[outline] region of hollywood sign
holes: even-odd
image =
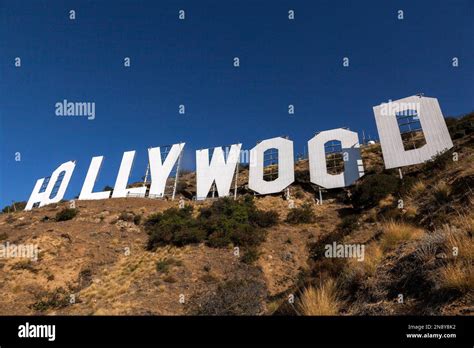
[[[453,146],[448,130],[437,99],[419,96],[412,96],[392,102],[383,103],[373,108],[381,145],[385,167],[389,169],[422,163]],[[319,132],[308,141],[310,181],[326,189],[339,188],[351,185],[365,173],[360,153],[358,133],[341,128]],[[251,161],[249,168],[248,188],[258,194],[269,194],[281,192],[294,182],[294,164],[293,141],[283,138],[278,137],[262,141],[250,150]],[[213,184],[219,197],[229,196],[242,144],[233,144],[225,157],[223,147],[215,147],[209,160],[209,149],[196,150],[196,200],[206,199]],[[113,191],[94,192],[94,186],[103,161],[103,156],[92,157],[78,200],[91,200],[126,197],[145,197],[147,193],[147,186],[127,188],[136,151],[127,151],[123,155]],[[46,185],[45,178],[38,179],[27,204],[25,210],[58,202],[63,198],[76,165],[75,161],[69,161],[60,165],[51,175]],[[152,198],[163,197],[167,181],[172,171],[176,167],[186,143],[173,144],[163,160],[160,147],[149,148],[148,153],[151,182],[147,197]],[[425,144],[418,148],[406,150],[403,143],[401,127],[398,116],[409,111],[413,111],[422,128]],[[328,173],[325,144],[332,141],[340,142],[344,158],[344,170],[337,174]],[[264,180],[264,152],[273,149],[278,150],[278,177],[270,181]]]

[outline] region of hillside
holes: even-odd
[[[474,113],[461,118],[447,120],[455,147],[432,161],[403,169],[403,181],[396,170],[385,171],[379,144],[362,147],[362,153],[366,174],[354,187],[324,193],[324,205],[315,204],[319,192],[309,181],[307,160],[296,162],[296,182],[289,188],[297,208],[291,209],[281,195],[254,197],[251,203],[217,200],[191,201],[195,189],[194,173],[187,173],[181,181],[179,191],[193,211],[187,216],[173,210],[157,217],[153,215],[178,206],[177,201],[128,198],[99,201],[76,201],[76,214],[57,221],[70,202],[50,205],[27,212],[0,213],[0,239],[2,243],[39,245],[40,251],[37,261],[16,258],[0,259],[0,314],[159,315],[204,314],[346,315],[435,314],[472,315],[474,311],[473,231],[474,227],[473,197],[474,179]],[[365,245],[365,259],[324,257],[324,247],[333,243]],[[216,226],[236,226],[235,234],[220,237],[208,220],[216,222]],[[239,184],[239,194],[242,198],[248,192],[245,187],[246,169],[242,167]],[[248,222],[232,221],[245,213],[252,225],[252,230],[241,227]],[[230,210],[228,221],[220,221],[216,213],[220,209]],[[172,240],[161,234],[167,220]],[[249,239],[245,233],[258,233],[262,240]],[[157,237],[156,242],[149,242],[154,232]],[[191,226],[189,231],[183,231],[182,226]]]

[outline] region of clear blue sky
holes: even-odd
[[[295,152],[300,152],[315,132],[344,126],[376,136],[372,105],[422,92],[438,98],[445,116],[462,114],[473,110],[474,40],[474,0],[348,1],[208,0],[172,1],[40,1],[0,0],[0,206],[28,199],[36,179],[49,175],[59,164],[72,159],[77,160],[77,166],[66,194],[69,199],[79,193],[92,156],[103,154],[106,158],[95,190],[114,184],[123,151],[138,150],[131,180],[139,179],[145,172],[148,147],[186,141],[185,166],[193,169],[195,149],[242,142],[245,149],[251,148],[258,140],[287,134],[295,143]],[[63,100],[96,102],[96,118],[91,122],[84,117],[68,118],[55,116],[55,103]],[[178,20],[178,9],[186,9],[186,21]],[[288,9],[296,10],[296,20],[288,21]],[[295,104],[295,116],[287,115],[288,104]],[[131,57],[131,68],[123,67],[123,57]],[[342,57],[350,57],[350,68],[342,67]],[[186,115],[178,114],[178,104],[186,104]],[[21,57],[22,68],[14,68],[14,57]],[[233,68],[233,57],[240,57],[241,68]],[[76,21],[70,21],[68,15],[70,8],[76,11]],[[452,68],[452,57],[459,57],[459,68]],[[397,20],[398,9],[404,10],[404,20]],[[15,152],[21,152],[21,162],[15,162]]]

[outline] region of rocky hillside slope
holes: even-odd
[[[0,214],[0,242],[11,245],[30,244],[39,246],[38,260],[0,257],[0,314],[60,314],[99,315],[103,314],[170,315],[196,314],[309,315],[472,314],[474,310],[473,230],[474,226],[473,200],[474,176],[474,116],[470,114],[460,120],[447,120],[456,146],[448,152],[425,164],[404,168],[404,178],[400,180],[396,171],[384,171],[379,145],[365,146],[362,151],[366,174],[353,188],[324,192],[324,205],[317,205],[318,189],[309,182],[307,160],[296,163],[296,180],[290,189],[296,208],[290,210],[289,202],[280,195],[253,198],[256,211],[276,211],[278,222],[263,228],[265,238],[250,246],[237,240],[217,247],[209,242],[210,235],[196,243],[160,241],[154,248],[149,248],[151,217],[177,206],[179,202],[138,198],[111,199],[103,201],[76,201],[76,209],[68,216],[69,201],[51,205],[28,212],[20,211]],[[334,244],[364,245],[364,261],[349,257],[329,258],[325,256],[325,246]],[[193,207],[191,224],[202,222],[202,209],[211,209],[216,201],[197,202],[187,199],[187,204]],[[179,193],[185,197],[193,197],[194,173],[188,173],[181,182]],[[246,168],[242,168],[239,195],[245,195]],[[160,216],[157,227],[163,227]]]

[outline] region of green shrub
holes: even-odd
[[[389,221],[387,220],[401,221],[402,219],[406,219],[406,216],[404,216],[403,211],[397,207],[395,206],[388,206],[381,208],[377,216],[383,220]]]
[[[273,210],[269,211],[264,211],[255,209],[250,211],[250,215],[249,217],[250,221],[260,227],[264,228],[273,226],[277,224],[279,220],[279,217],[277,212]]]
[[[430,175],[432,175],[434,171],[440,171],[445,169],[448,165],[448,164],[453,162],[453,158],[452,151],[444,151],[446,152],[436,154],[428,161],[424,163],[422,170],[425,174]]]
[[[303,191],[301,190],[297,190],[294,194],[295,198],[299,199],[303,199],[305,197]]]
[[[298,183],[309,183],[310,181],[310,175],[309,170],[295,170],[295,182]]]
[[[176,189],[176,194],[180,194],[184,196],[188,196],[188,192],[187,191],[189,186],[187,182],[183,181],[178,181],[178,183]],[[180,175],[182,175],[181,172]]]
[[[359,209],[371,208],[377,205],[379,201],[389,195],[398,192],[400,185],[400,179],[392,175],[386,174],[373,174],[371,175],[366,175],[359,184],[356,185],[351,196],[351,201],[354,208]]]
[[[37,301],[31,305],[31,308],[38,311],[43,312],[50,309],[54,309],[63,308],[69,305],[70,297],[68,293],[62,288],[58,288],[51,292],[45,291],[40,293],[37,297]]]
[[[359,225],[358,222],[358,216],[356,215],[348,215],[344,217],[343,216],[342,220],[338,226],[338,228],[344,235],[351,232],[356,229],[357,229]]]
[[[252,264],[257,261],[260,255],[260,254],[256,248],[254,247],[246,249],[244,255],[240,257],[240,261],[247,264]]]
[[[312,223],[316,220],[316,216],[315,215],[311,204],[305,203],[300,207],[290,210],[285,221],[291,224]]]
[[[452,139],[457,139],[473,133],[474,133],[474,112],[471,112],[460,118],[455,118],[451,117],[445,118],[446,123]]]
[[[135,213],[131,212],[127,212],[123,211],[125,212],[121,212],[118,218],[118,219],[123,221],[132,222],[136,225],[139,225],[141,221],[142,217],[140,214],[136,215]]]
[[[55,216],[56,221],[65,221],[73,219],[77,214],[78,212],[78,210],[73,208],[64,208],[56,214],[56,218]]]
[[[140,224],[142,219],[142,215],[135,215],[133,221],[135,225],[139,225]]]
[[[246,196],[242,200],[234,200],[227,197],[216,201],[208,208],[202,208],[198,217],[199,224],[206,232],[208,236],[208,245],[215,247],[224,247],[231,243],[237,245],[246,247],[255,246],[264,241],[266,233],[261,227],[269,227],[275,225],[278,220],[278,214],[273,211],[265,212],[257,209],[252,196]]]
[[[357,215],[352,214],[344,217],[341,222],[334,231],[325,234],[319,237],[317,241],[309,244],[310,258],[314,260],[319,260],[326,259],[325,254],[326,246],[335,243],[342,243],[344,237],[351,233],[355,229],[359,226],[358,221]],[[330,258],[330,262],[334,261]]]
[[[132,222],[134,218],[134,214],[132,213],[127,212],[123,211],[125,212],[121,212],[118,218],[120,220],[125,221]]]
[[[188,244],[201,242],[205,239],[206,233],[199,226],[197,222],[192,215],[193,210],[191,206],[186,206],[183,209],[171,208],[164,211],[164,212],[151,215],[144,223],[145,230],[149,236],[147,247],[148,250],[155,250],[157,246],[169,244],[178,246],[182,246]]]
[[[433,195],[437,202],[440,204],[448,203],[450,201],[450,197],[452,190],[450,186],[444,181],[438,181],[433,187]]]
[[[171,244],[178,246],[192,243],[205,242],[212,247],[225,247],[231,244],[246,247],[256,246],[265,240],[266,231],[262,228],[275,225],[278,221],[278,214],[273,211],[264,212],[257,209],[250,195],[238,201],[229,198],[218,199],[209,207],[201,209],[197,218],[192,217],[192,206],[187,206],[183,209],[172,208],[160,213],[150,216],[144,223],[145,231],[149,234],[148,249],[153,250],[159,245]]]
[[[2,209],[2,213],[11,213],[17,211],[23,211],[26,206],[27,202],[26,201],[22,201],[20,202],[16,202],[6,206]]]

